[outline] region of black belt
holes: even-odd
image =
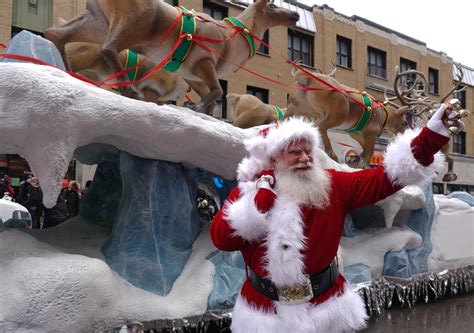
[[[323,293],[333,284],[339,275],[336,260],[334,259],[330,265],[326,269],[319,273],[314,274],[310,276],[307,285],[304,284],[297,286],[281,288],[277,288],[271,280],[258,275],[250,269],[248,268],[249,278],[254,288],[262,294],[276,301],[282,301],[282,297],[287,302],[293,302],[293,299],[297,301],[301,299],[308,300],[315,296],[321,295]]]

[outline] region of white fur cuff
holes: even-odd
[[[264,237],[268,229],[266,218],[267,214],[259,212],[254,203],[254,198],[256,193],[255,184],[256,183],[252,182],[254,190],[244,192],[242,196],[237,200],[231,203],[225,210],[226,220],[229,221],[230,226],[235,230],[234,235],[239,236],[250,242],[260,240]]]
[[[415,184],[429,183],[436,177],[438,173],[442,171],[444,167],[444,155],[439,152],[435,154],[433,163],[425,167],[416,160],[412,153],[411,144],[412,140],[419,134],[421,130],[406,130],[404,133],[397,135],[396,139],[388,146],[385,154],[384,163],[385,171],[392,184],[404,186]]]

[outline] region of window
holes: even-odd
[[[453,137],[453,152],[456,153],[462,154],[466,154],[466,133],[464,132],[459,132],[458,134]]]
[[[459,99],[461,103],[461,106],[464,110],[466,107],[466,91],[464,90],[462,91],[453,93],[453,97]],[[461,86],[460,89],[462,88]]]
[[[452,192],[459,191],[469,192],[469,186],[464,184],[447,184],[448,190],[448,192]]]
[[[178,6],[178,0],[166,0],[164,1],[173,6]]]
[[[434,183],[432,184],[433,194],[444,194],[444,184],[442,183]]]
[[[386,52],[381,50],[370,47],[368,47],[368,75],[370,75],[382,78],[387,78],[386,73]]]
[[[342,67],[352,68],[352,40],[349,39],[341,36],[337,35],[337,46],[336,59],[337,65],[344,66]]]
[[[313,49],[314,37],[289,29],[288,32],[288,58],[293,61],[301,61],[302,64],[312,67],[314,63],[313,54]]]
[[[404,58],[400,58],[400,72],[405,72],[409,70],[416,70],[417,65],[416,62]],[[401,77],[401,81],[400,83],[404,86],[408,88],[412,87],[415,82],[416,78],[416,74],[411,74],[408,76],[403,76]]]
[[[35,1],[31,0],[13,0],[12,27],[12,37],[22,30],[27,30],[34,33],[39,34],[43,33],[48,27],[52,26],[52,0]]]
[[[469,185],[468,190],[469,188],[469,192],[473,195],[474,195],[474,185]]]
[[[12,26],[11,38],[12,38],[22,31],[25,30],[37,35],[44,37],[44,34],[40,32],[31,30],[29,29],[25,29],[17,27]]]
[[[258,50],[256,51],[259,53],[268,55],[269,53],[269,48],[263,44],[260,44],[260,46]],[[264,35],[262,39],[265,43],[269,45],[269,30],[267,30]]]
[[[268,103],[269,99],[269,90],[267,89],[260,88],[251,86],[247,86],[247,94],[250,94],[255,96],[265,103]]]
[[[213,117],[221,119],[226,119],[227,117],[227,102],[226,98],[227,92],[227,81],[223,80],[219,80],[221,87],[223,91],[223,95],[217,100],[216,101],[216,105],[213,111]]]
[[[430,67],[428,72],[429,80],[429,92],[433,94],[438,94],[439,90],[438,79],[439,75],[439,71],[435,69],[431,68]]]
[[[203,12],[207,14],[217,20],[222,20],[226,17],[228,16],[228,8],[223,6],[218,5],[209,1],[205,0],[203,4]]]

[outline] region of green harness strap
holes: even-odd
[[[362,131],[367,124],[370,119],[372,115],[372,103],[370,98],[367,94],[366,92],[362,92],[363,101],[365,106],[363,113],[357,124],[352,128],[347,130],[344,130],[349,134],[358,133]]]
[[[273,107],[277,116],[277,120],[281,120],[283,118],[284,114],[284,112],[277,106],[273,105]]]
[[[185,60],[191,48],[192,44],[192,36],[195,32],[196,28],[196,19],[194,15],[189,11],[183,7],[179,7],[182,13],[181,23],[181,27],[179,37],[183,34],[187,34],[187,37],[182,40],[177,48],[174,52],[171,58],[162,68],[169,72],[173,72],[177,71]]]
[[[228,17],[223,20],[234,26],[236,26],[242,28],[243,30],[244,31],[240,32],[241,34],[246,40],[249,46],[250,51],[249,52],[249,59],[253,57],[255,55],[256,51],[255,43],[253,38],[251,34],[250,35],[250,31],[245,25],[245,24],[235,17]]]
[[[125,69],[127,69],[138,64],[139,60],[139,55],[131,50],[127,49],[127,54],[125,66]],[[138,66],[135,68],[126,73],[130,81],[135,81],[137,76],[138,68]]]

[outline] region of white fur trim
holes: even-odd
[[[237,235],[250,242],[255,241],[262,240],[267,231],[267,214],[259,212],[254,203],[254,198],[257,191],[255,182],[248,182],[239,184],[239,188],[241,192],[241,197],[227,206],[224,212],[226,220],[229,221],[230,226],[235,230],[234,235]]]
[[[270,158],[273,157],[285,148],[289,144],[300,139],[305,139],[312,143],[313,155],[316,156],[317,148],[321,146],[321,139],[318,129],[310,122],[301,117],[293,117],[284,120],[276,126],[274,125],[270,128],[266,138],[256,132],[252,134],[253,136],[248,139],[244,140],[244,144],[250,155],[242,160],[237,169],[237,181],[247,181],[254,180],[257,175],[262,171],[270,168]]]
[[[232,316],[231,331],[234,333],[253,333],[276,332],[282,332],[281,320],[273,313],[269,313],[259,310],[247,303],[245,299],[244,300],[240,294],[237,297],[233,310]],[[291,330],[287,332],[293,332]]]
[[[418,184],[418,185],[431,182],[444,167],[444,155],[440,152],[435,154],[433,163],[425,167],[416,160],[412,153],[411,144],[412,140],[422,131],[418,129],[416,130],[406,130],[404,133],[397,135],[396,139],[388,146],[385,154],[384,163],[385,171],[392,184],[404,186]]]
[[[251,156],[253,157],[245,157],[239,164],[237,170],[237,178],[238,182],[243,182],[250,181],[254,180],[259,173],[263,170],[269,169],[270,164],[262,158]]]
[[[267,250],[265,258],[265,266],[269,274],[269,278],[278,286],[289,286],[303,283],[305,281],[304,266],[304,258],[301,252],[305,246],[303,231],[304,224],[302,220],[298,203],[291,200],[280,194],[275,202],[268,219],[268,232],[265,243]]]
[[[258,133],[252,137],[245,140],[244,139],[244,144],[247,151],[252,155],[258,156],[262,156],[265,154],[266,148],[266,138],[261,135]]]
[[[283,308],[280,304],[277,308],[277,314],[260,311],[249,305],[239,294],[234,308],[231,329],[233,333],[250,332],[286,332],[305,333],[332,332],[337,333],[363,329],[366,325],[368,317],[365,309],[365,305],[360,295],[353,291],[350,286],[346,283],[342,295],[336,295],[320,304],[314,305],[308,302],[296,305],[288,305]]]
[[[303,139],[308,140],[312,145],[313,149],[321,145],[321,138],[318,130],[312,122],[308,121],[301,117],[292,117],[283,121],[269,131],[267,138],[267,147],[266,154],[267,158],[273,157],[280,153],[286,147],[292,142]]]

